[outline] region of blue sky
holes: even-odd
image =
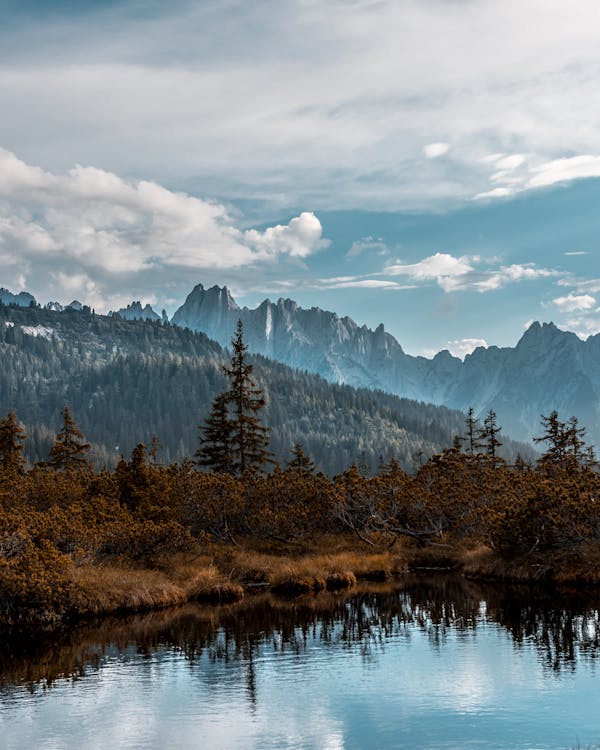
[[[514,345],[531,319],[550,320],[583,336],[600,331],[600,273],[598,200],[600,192],[600,5],[594,0],[526,0],[518,3],[487,0],[285,0],[178,2],[46,2],[0,0],[0,284],[14,291],[25,288],[42,300],[80,298],[104,311],[137,299],[173,311],[196,282],[227,284],[242,305],[282,296],[337,311],[373,328],[381,321],[409,352],[430,354],[446,346],[460,355],[479,343]]]

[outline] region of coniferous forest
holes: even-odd
[[[194,457],[169,461],[156,431],[149,442],[140,441],[113,466],[99,467],[88,434],[69,405],[64,405],[44,459],[26,460],[29,431],[11,407],[0,421],[0,622],[9,626],[56,624],[69,618],[166,606],[192,599],[223,602],[243,596],[248,586],[267,585],[275,592],[291,594],[352,586],[359,577],[380,580],[411,567],[449,566],[474,577],[596,582],[600,539],[600,481],[593,447],[586,445],[585,428],[575,419],[563,420],[557,412],[541,416],[539,443],[542,453],[534,462],[520,455],[510,462],[502,457],[503,437],[492,410],[479,421],[471,410],[459,418],[448,410],[446,428],[458,427],[445,447],[428,457],[420,452],[410,472],[394,454],[395,441],[373,471],[363,453],[331,478],[320,470],[308,440],[291,440],[283,462],[271,449],[267,402],[286,389],[297,439],[305,412],[314,413],[325,403],[364,416],[376,406],[383,430],[400,400],[339,388],[332,391],[323,382],[248,355],[240,323],[228,357],[204,337],[156,324],[131,325],[85,313],[72,313],[78,342],[66,342],[66,327],[41,332],[46,313],[31,308],[13,325],[2,325],[8,373],[2,398],[19,401],[21,391],[33,387],[50,400],[86,392],[88,420],[124,402],[138,405],[162,399],[156,373],[175,382],[167,392],[175,395],[184,385],[176,376],[183,369],[187,383],[208,370],[213,396],[197,429]],[[126,344],[153,352],[118,353]],[[169,352],[174,340],[187,355]],[[51,379],[67,371],[74,381]],[[37,337],[25,332],[37,325]],[[413,429],[426,428],[414,418]],[[47,356],[54,367],[42,368]],[[42,410],[43,400],[30,408]]]
[[[95,467],[115,467],[121,455],[128,456],[138,443],[150,444],[154,434],[160,442],[160,461],[166,464],[193,456],[198,447],[199,429],[210,412],[213,399],[225,386],[226,378],[221,367],[228,362],[229,354],[205,335],[160,322],[130,321],[95,314],[88,308],[59,312],[33,307],[0,306],[0,414],[14,410],[29,434],[24,453],[31,464],[44,459],[52,444],[64,404],[68,404],[91,444],[91,461]],[[266,400],[262,420],[269,429],[271,451],[283,465],[293,444],[301,441],[321,471],[333,476],[358,461],[373,474],[381,462],[396,459],[406,470],[452,443],[453,436],[462,430],[462,413],[377,392],[328,383],[319,377],[258,356],[248,356]],[[505,437],[502,455],[513,461],[518,453],[533,459],[534,451]]]

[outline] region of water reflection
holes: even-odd
[[[266,647],[275,654],[301,657],[314,642],[325,648],[358,650],[364,660],[376,659],[391,638],[410,639],[415,627],[426,636],[432,649],[443,650],[449,634],[459,639],[476,638],[479,631],[492,623],[501,626],[511,637],[516,649],[532,644],[544,671],[575,670],[580,661],[596,660],[600,647],[599,592],[555,591],[477,585],[458,577],[408,578],[395,586],[379,585],[340,594],[329,593],[288,601],[265,595],[253,596],[238,604],[215,608],[190,605],[179,609],[126,618],[111,618],[96,624],[87,624],[43,638],[5,634],[0,650],[0,685],[5,698],[10,695],[11,686],[27,686],[31,691],[48,688],[61,678],[78,680],[116,656],[125,660],[128,654],[151,661],[158,653],[173,652],[183,655],[191,667],[204,657],[213,664],[237,665],[242,671],[250,704],[257,705],[256,662]],[[203,678],[219,680],[223,675],[214,671]]]

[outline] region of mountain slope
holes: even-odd
[[[90,442],[94,445],[96,463],[113,465],[121,453],[128,455],[137,442],[149,442],[155,432],[164,446],[160,459],[166,463],[193,455],[198,445],[198,426],[207,415],[214,395],[226,386],[221,366],[230,356],[205,335],[160,322],[95,315],[89,308],[80,311],[70,308],[60,312],[40,307],[0,306],[0,415],[14,408],[30,436],[27,447],[30,460],[44,459],[59,424],[61,407],[67,402]],[[268,398],[265,420],[270,427],[273,447],[279,460],[284,464],[295,441],[301,441],[321,469],[331,474],[341,471],[353,461],[364,461],[369,468],[376,469],[380,459],[395,457],[407,468],[419,450],[427,456],[451,444],[453,436],[464,431],[463,414],[441,407],[422,404],[379,392],[332,384],[319,377],[257,356],[252,357],[257,381]],[[519,447],[508,445],[508,455],[514,456]]]
[[[506,431],[519,440],[529,440],[539,433],[540,416],[557,409],[564,419],[574,415],[587,425],[592,441],[600,441],[600,334],[582,342],[575,334],[561,331],[552,324],[533,323],[514,348],[480,347],[462,361],[444,350],[431,359],[409,356],[381,324],[375,331],[317,307],[306,311],[289,299],[279,299],[277,303],[266,300],[254,309],[240,308],[225,287],[205,289],[200,283],[173,316],[172,323],[203,331],[225,346],[238,319],[242,320],[250,350],[323,376],[329,381],[382,390],[404,397],[464,410],[472,406],[480,417],[493,407]]]

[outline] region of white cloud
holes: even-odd
[[[597,314],[584,315],[567,318],[561,328],[575,333],[580,338],[584,340],[590,336],[600,333],[600,316]]]
[[[589,255],[589,251],[568,251],[563,254],[566,256],[582,256]]]
[[[511,154],[513,155],[503,156],[496,160],[494,165],[496,169],[502,170],[506,171],[513,170],[521,166],[524,162],[526,158],[524,154]]]
[[[286,225],[278,225],[262,231],[252,230],[245,231],[243,235],[245,242],[261,254],[268,256],[275,256],[283,254],[287,254],[292,257],[304,258],[316,251],[329,246],[329,240],[322,240],[322,228],[319,220],[312,212],[303,212],[300,216],[294,218]]]
[[[582,155],[545,161],[537,157],[528,164],[522,154],[496,160],[493,164],[494,168],[504,165],[501,169],[492,173],[489,177],[490,182],[499,186],[477,193],[473,199],[499,198],[511,196],[524,191],[551,186],[557,184],[590,177],[600,177],[600,156],[590,155]]]
[[[488,344],[486,340],[481,338],[464,338],[462,339],[449,341],[447,347],[448,351],[454,356],[464,360],[466,355],[471,354],[476,348],[481,347],[487,348]]]
[[[383,256],[389,253],[388,247],[382,239],[378,239],[368,236],[354,242],[346,254],[346,258],[352,258],[370,252],[375,252],[379,255]]]
[[[521,264],[501,265],[497,268],[482,268],[482,259],[478,256],[465,256],[455,257],[447,253],[437,253],[416,263],[410,264],[393,264],[386,267],[385,274],[393,276],[405,276],[414,281],[434,281],[446,292],[469,290],[484,292],[495,290],[512,283],[529,280],[559,276],[560,272],[550,269],[541,268],[532,263]]]
[[[507,197],[513,195],[515,191],[513,189],[506,187],[500,187],[498,188],[494,188],[490,190],[477,193],[474,197],[475,200],[490,198],[496,198]]]
[[[303,212],[288,223],[260,230],[240,230],[222,204],[171,191],[152,181],[127,181],[114,174],[91,167],[78,166],[63,174],[53,174],[19,160],[14,154],[0,148],[0,253],[7,281],[25,278],[35,288],[42,288],[51,297],[67,293],[82,296],[85,301],[102,309],[117,304],[122,298],[121,290],[130,288],[127,297],[131,298],[133,281],[148,273],[159,273],[162,283],[190,282],[190,277],[208,270],[246,269],[290,258],[304,258],[327,246],[319,220],[313,213]]]
[[[600,293],[600,279],[595,278],[589,279],[574,278],[567,276],[560,279],[556,282],[558,286],[572,288],[577,292],[583,294],[593,294]]]
[[[532,168],[533,175],[526,184],[526,188],[545,187],[561,182],[569,181],[580,178],[600,177],[600,156],[588,155],[580,155],[572,157],[555,159]]]
[[[450,144],[443,142],[434,142],[428,144],[424,146],[423,151],[424,155],[429,159],[434,159],[447,154],[450,149]]]
[[[553,299],[553,304],[557,306],[561,312],[570,312],[590,310],[596,307],[596,299],[590,295],[577,295],[570,293],[567,295]]]
[[[402,264],[398,263],[386,266],[385,273],[392,276],[405,276],[416,281],[427,281],[434,280],[446,291],[450,291],[460,286],[460,279],[464,278],[475,269],[472,264],[473,259],[467,256],[455,257],[447,253],[437,253],[413,264]]]
[[[355,288],[378,289],[389,289],[402,290],[415,288],[415,285],[404,285],[393,281],[380,279],[364,279],[349,277],[342,277],[335,279],[324,279],[320,280],[319,288],[326,289]]]
[[[474,2],[328,2],[265,2],[257,3],[166,3],[152,13],[132,12],[129,3],[97,4],[102,18],[91,21],[83,14],[53,21],[46,16],[0,30],[0,143],[55,172],[74,162],[99,164],[108,171],[130,175],[151,174],[157,183],[194,186],[194,192],[264,200],[280,206],[303,205],[402,208],[486,195],[492,199],[519,190],[597,174],[600,149],[600,49],[597,38],[600,6],[595,0],[529,0],[519,5],[519,24],[515,24],[513,4],[481,0]],[[452,143],[452,160],[434,157]],[[520,178],[516,188],[490,180]]]

